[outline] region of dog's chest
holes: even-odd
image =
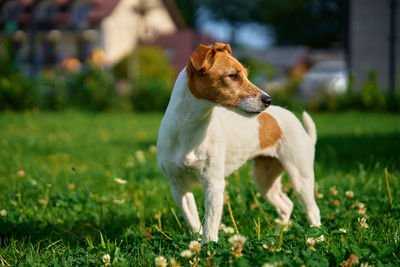
[[[200,152],[202,151],[191,150],[183,156],[182,161],[184,167],[201,171],[207,168],[208,162],[209,162],[205,153]]]

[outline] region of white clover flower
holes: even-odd
[[[182,266],[178,263],[180,262],[178,262],[173,258],[171,258],[170,261],[171,267],[179,267]]]
[[[355,207],[361,209],[365,207],[365,204],[361,202],[357,201],[354,203],[354,205]]]
[[[233,256],[238,257],[242,256],[243,246],[247,239],[246,237],[237,234],[228,239],[229,244],[230,243],[232,247],[231,246]]]
[[[358,218],[358,221],[360,225],[361,230],[362,229],[366,229],[370,226],[366,223],[366,219],[364,216],[363,218],[359,219],[361,218]]]
[[[168,261],[167,263],[167,259],[162,256],[160,256],[156,258],[155,261],[155,265],[158,266],[163,267],[167,267]]]
[[[308,239],[307,237],[307,243],[311,246],[313,246],[316,242],[314,238],[309,237]]]
[[[128,181],[120,178],[115,178],[114,181],[120,184],[126,184],[127,182]]]
[[[109,254],[105,254],[104,256],[103,254],[102,260],[105,266],[109,266],[111,265],[110,260],[110,256]]]
[[[232,246],[243,246],[244,244],[247,240],[248,239],[244,236],[240,235],[236,234],[238,235],[235,235],[229,238],[228,241]]]
[[[353,198],[354,196],[354,192],[352,191],[346,191],[345,194],[348,198]]]
[[[156,153],[157,151],[157,149],[155,145],[151,145],[151,147],[150,145],[148,149],[150,153]]]
[[[322,235],[314,240],[317,242],[318,244],[318,242],[322,242],[326,240],[325,239],[324,235]]]
[[[345,234],[346,233],[347,233],[346,229],[342,228],[339,229],[340,232]]]
[[[275,219],[274,222],[280,226],[284,231],[290,226],[292,225],[292,222],[290,221],[286,222],[279,219]]]
[[[366,212],[366,208],[360,208],[358,211],[358,212],[360,215],[364,215]]]
[[[24,178],[25,174],[24,170],[21,170],[17,172],[17,176],[22,178],[23,176]]]
[[[194,240],[190,242],[189,247],[190,251],[191,251],[195,254],[201,251],[201,245],[198,241]]]
[[[124,199],[118,200],[120,199],[115,199],[114,198],[113,203],[120,205],[126,202],[125,201]]]
[[[307,238],[307,244],[308,244],[310,249],[315,250],[314,246],[315,244],[316,243],[323,242],[325,239],[324,235],[319,236],[321,237],[313,238],[311,237]]]
[[[219,230],[225,231],[223,230],[226,228],[225,224],[221,223],[219,227]]]
[[[0,213],[2,217],[3,215],[3,217],[7,216],[8,212],[6,211],[8,210],[2,209]]]
[[[190,250],[185,250],[183,251],[182,251],[180,255],[181,257],[189,259],[190,258],[194,255],[193,254]]]
[[[223,229],[224,233],[229,234],[233,234],[235,231],[233,227],[225,227],[224,231]]]
[[[145,163],[146,159],[145,158],[144,152],[141,150],[137,150],[135,153],[136,158],[138,161],[138,162],[142,164]]]

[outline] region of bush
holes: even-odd
[[[273,103],[282,106],[286,106],[293,110],[308,109],[315,112],[322,111],[332,111],[330,112],[349,110],[376,111],[387,111],[396,112],[400,111],[400,92],[392,93],[386,92],[379,86],[376,71],[371,71],[359,90],[355,90],[353,85],[354,77],[350,77],[349,88],[347,92],[342,94],[334,94],[322,91],[316,94],[308,101],[300,100],[298,96],[298,87],[299,83],[294,79],[290,79],[288,83],[284,88],[270,92],[273,99]]]
[[[361,103],[363,108],[367,110],[384,110],[386,106],[385,103],[385,95],[380,87],[378,83],[378,76],[376,71],[371,71],[364,82],[361,87],[360,94]]]
[[[67,84],[67,76],[57,71],[46,71],[39,74],[36,80],[36,88],[40,97],[39,98],[39,104],[40,108],[44,109],[57,110],[61,110],[67,107],[69,103],[68,102],[69,100]]]
[[[11,43],[6,42],[0,44],[0,109],[2,110],[7,109],[20,110],[36,106],[38,96],[33,82],[29,79],[23,76],[15,65],[12,57],[11,48]]]
[[[174,82],[175,76],[175,72],[173,67],[167,58],[163,49],[155,47],[139,47],[136,51],[123,59],[120,63],[115,66],[114,71],[115,75],[119,78],[131,80],[130,81],[132,85],[131,99],[134,110],[148,111],[149,110],[164,111],[168,103]]]
[[[88,64],[84,70],[80,72],[73,72],[67,76],[67,83],[69,100],[69,104],[74,107],[92,110],[103,110],[109,107],[114,93],[113,91],[115,83],[113,75],[108,71],[93,64]]]

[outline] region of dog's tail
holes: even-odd
[[[302,115],[303,123],[308,134],[314,146],[317,140],[317,135],[315,123],[313,121],[311,117],[308,113],[304,111]]]

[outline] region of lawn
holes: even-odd
[[[321,210],[322,228],[310,228],[287,179],[282,186],[295,204],[291,226],[282,234],[276,231],[276,212],[256,191],[252,181],[250,162],[228,178],[227,191],[239,233],[247,238],[241,256],[235,257],[229,241],[233,234],[229,233],[233,225],[226,205],[224,211],[223,223],[229,228],[221,231],[219,244],[210,243],[189,259],[181,257],[181,252],[188,249],[189,242],[199,237],[192,237],[171,197],[168,184],[157,167],[155,146],[161,114],[109,113],[79,113],[75,112],[45,113],[38,112],[12,113],[0,113],[0,265],[51,266],[98,266],[107,264],[106,254],[110,255],[110,263],[119,266],[154,266],[156,257],[163,256],[169,261],[172,257],[183,266],[207,265],[261,266],[265,263],[289,266],[321,266],[349,264],[357,259],[359,264],[400,266],[400,116],[395,114],[367,113],[312,114],[318,129],[318,140],[315,166],[318,203]],[[200,216],[203,217],[204,199],[201,188],[194,188]],[[389,188],[385,179],[385,167],[388,173]],[[393,202],[389,202],[388,189]]]

